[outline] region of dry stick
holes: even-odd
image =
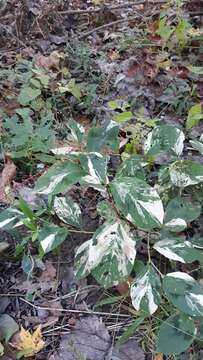
[[[124,314],[114,313],[102,312],[88,311],[82,310],[68,309],[54,308],[39,306],[32,303],[25,299],[21,298],[19,299],[32,307],[36,309],[41,310],[55,311],[67,313],[87,314],[92,315],[104,316],[119,317],[117,316],[128,318],[130,317],[130,315]]]
[[[142,5],[146,4],[151,5],[164,4],[168,1],[166,0],[153,0],[155,1],[139,0],[141,1],[136,1],[128,2],[126,3],[113,6],[109,6],[107,5],[105,6],[109,11],[132,6]],[[80,10],[71,10],[61,11],[57,12],[60,14],[77,15],[79,15],[91,13],[97,13],[102,11],[104,9],[100,7],[101,8],[93,9],[88,9],[84,10],[78,9]]]
[[[135,15],[137,16],[133,16],[125,19],[121,19],[105,24],[95,28],[89,31],[85,32],[78,37],[79,40],[92,34],[95,32],[102,30],[115,25],[122,23],[128,21],[126,22],[137,19],[139,17],[143,17],[143,15],[139,14]],[[144,19],[147,20],[147,18]]]

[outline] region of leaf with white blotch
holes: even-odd
[[[109,159],[109,157],[96,152],[92,152],[90,153],[79,153],[78,157],[82,168],[83,168],[84,172],[88,174],[81,179],[81,183],[84,184],[100,189],[100,185],[108,184],[109,181],[107,175],[107,166]]]
[[[170,355],[179,354],[187,350],[192,343],[195,337],[197,330],[195,327],[194,321],[190,318],[184,314],[177,314],[179,315],[174,315],[165,320],[160,326],[158,336],[157,351],[164,353],[166,355]]]
[[[119,132],[119,128],[117,124],[115,122],[111,121],[110,121],[108,125],[105,127],[95,127],[91,128],[88,134],[87,145],[87,147],[88,151],[93,152],[101,151],[104,147],[109,147],[114,151],[118,150],[119,146],[119,140],[118,136]]]
[[[176,218],[172,219],[166,223],[164,224],[164,228],[169,231],[174,232],[181,232],[187,228],[187,224],[186,221],[180,218]]]
[[[61,220],[65,223],[66,223],[75,227],[81,228],[81,222],[82,224],[81,217],[81,211],[79,205],[73,201],[70,197],[55,197],[54,201],[54,205],[53,208],[56,214],[59,218]]]
[[[23,225],[23,221],[25,218],[22,212],[16,209],[12,208],[10,208],[3,210],[0,214],[0,228],[6,230],[8,230],[16,228],[19,226]]]
[[[195,185],[200,183],[203,182],[203,166],[199,163],[195,162],[191,160],[180,160],[175,162],[171,165],[169,170],[171,182],[176,186],[182,188],[192,185]]]
[[[116,178],[121,177],[127,176],[128,177],[136,177],[142,180],[145,180],[145,174],[143,168],[143,159],[141,156],[137,155],[132,155],[129,159],[125,160],[118,169],[117,173],[116,174]]]
[[[43,227],[39,232],[38,238],[43,254],[45,254],[53,250],[59,246],[66,238],[68,234],[68,230],[64,228],[61,228],[57,226],[53,225],[47,225]]]
[[[35,187],[35,191],[47,195],[51,194],[53,195],[62,192],[67,191],[67,189],[75,183],[79,182],[81,178],[85,175],[85,173],[82,168],[78,165],[70,162],[66,162],[64,163],[60,163],[57,165],[52,166],[49,170],[38,179]]]
[[[156,190],[148,185],[146,182],[135,177],[124,177],[122,178],[115,178],[110,185],[110,189],[117,207],[121,212],[124,217],[136,226],[145,229],[152,229],[161,226],[163,222],[164,212],[163,205],[161,200]]]
[[[167,258],[174,261],[178,261],[182,263],[190,263],[196,260],[198,260],[202,261],[203,256],[202,252],[196,249],[192,243],[188,241],[184,241],[181,239],[172,238],[168,239],[167,238],[157,242],[154,246],[154,249]]]
[[[157,155],[163,152],[173,151],[175,154],[179,156],[181,155],[183,150],[185,137],[183,132],[179,129],[173,126],[167,125],[162,125],[155,127],[148,135],[144,148],[145,152],[145,154],[150,155]]]
[[[158,275],[153,268],[148,264],[137,276],[134,282],[131,286],[130,293],[132,301],[132,305],[133,305],[135,309],[139,311],[141,309],[146,311],[152,314],[156,311],[160,303],[161,299],[160,291],[161,289],[161,283],[160,279]]]
[[[75,262],[76,273],[78,277],[83,277],[91,272],[97,281],[106,288],[124,281],[127,279],[132,270],[136,254],[136,248],[135,250],[136,243],[130,235],[129,230],[122,223],[114,222],[106,222],[97,229],[91,240],[88,241],[80,246],[76,253]]]
[[[203,290],[196,280],[192,277],[186,273],[182,272],[172,272],[174,273],[169,273],[164,277],[163,284],[163,289],[168,300],[173,303],[173,305],[183,312],[193,317],[198,316],[196,317],[202,316],[203,312]]]
[[[83,140],[85,131],[84,127],[80,124],[74,120],[69,120],[67,125],[70,130],[71,134],[71,136],[72,140],[76,141],[81,144]]]
[[[191,140],[190,143],[192,145],[193,149],[197,150],[202,156],[203,154],[203,142],[202,142],[195,140]]]
[[[165,222],[167,223],[174,219],[182,219],[186,221],[186,222],[190,222],[194,220],[200,216],[201,212],[201,205],[199,202],[186,197],[177,197],[169,201],[169,202],[166,208],[165,215]]]

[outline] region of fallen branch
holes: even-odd
[[[107,28],[118,24],[131,21],[136,19],[140,17],[144,17],[142,16],[144,15],[138,14],[137,15],[123,19],[121,19],[105,24],[95,28],[89,31],[82,33],[78,38],[79,40],[84,38],[96,32]],[[146,20],[147,20],[147,18],[143,18]]]
[[[111,11],[127,7],[146,4],[151,5],[163,4],[167,2],[167,0],[158,0],[150,1],[144,0],[141,0],[137,1],[133,1],[122,4],[112,6],[104,5],[109,11]],[[60,14],[75,15],[81,15],[91,13],[98,13],[102,11],[103,9],[103,7],[99,7],[101,8],[91,9],[93,8],[89,9],[81,10],[82,9],[76,10],[69,10],[61,11],[57,12]]]

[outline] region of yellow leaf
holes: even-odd
[[[154,360],[163,360],[163,354],[162,353],[158,353],[158,355],[157,353],[153,359]]]
[[[41,325],[39,325],[32,335],[28,330],[26,330],[22,327],[19,335],[20,339],[20,341],[18,345],[18,350],[20,350],[20,354],[24,356],[25,357],[29,357],[33,356],[43,349],[44,345],[44,342],[42,338]]]

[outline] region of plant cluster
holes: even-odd
[[[39,178],[34,189],[39,196],[40,202],[32,208],[22,199],[14,206],[0,213],[0,227],[5,230],[15,229],[24,224],[28,230],[28,234],[17,247],[16,254],[23,253],[23,268],[28,274],[31,270],[31,261],[25,245],[30,241],[38,243],[40,256],[54,250],[68,237],[69,231],[74,228],[83,230],[81,208],[71,198],[63,194],[75,184],[93,188],[101,193],[103,200],[98,205],[97,211],[103,221],[92,237],[77,249],[75,257],[75,270],[78,277],[84,277],[91,274],[105,289],[126,281],[133,275],[134,279],[130,284],[130,294],[134,308],[138,311],[138,316],[142,319],[152,315],[161,307],[167,308],[168,317],[159,328],[157,350],[166,354],[177,354],[185,351],[198,336],[198,325],[203,313],[203,290],[199,283],[186,272],[178,271],[179,265],[197,261],[202,267],[202,238],[197,237],[194,231],[188,231],[202,212],[203,166],[199,163],[183,158],[185,136],[182,130],[159,122],[149,133],[145,142],[142,155],[132,155],[122,162],[113,178],[108,173],[109,155],[105,155],[105,148],[117,152],[119,145],[119,128],[117,123],[112,121],[104,128],[99,127],[91,128],[87,136],[82,126],[73,121],[68,124],[77,150],[65,152],[65,148],[58,149],[57,154],[61,158]],[[167,164],[159,168],[154,175],[153,162],[158,155],[167,153],[171,155]],[[141,241],[145,241],[148,251],[148,262],[137,261],[137,248]],[[191,141],[191,146],[202,153],[202,139],[198,141]],[[60,221],[60,226],[52,222],[55,214]],[[165,257],[167,261],[165,274],[162,264]],[[156,254],[160,254],[162,260],[158,263]],[[81,150],[81,143],[87,144]]]

